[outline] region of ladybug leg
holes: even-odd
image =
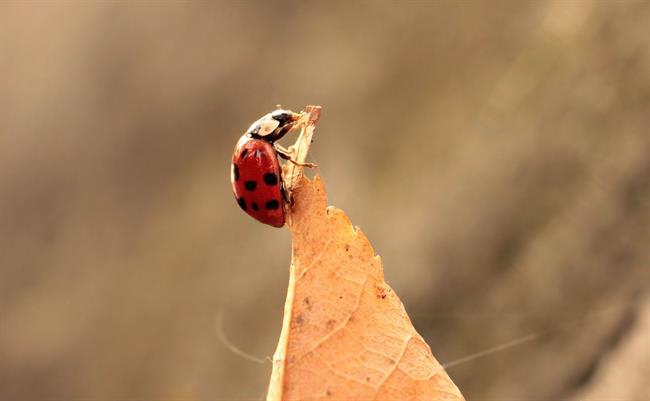
[[[281,191],[283,199],[284,200],[286,204],[288,204],[291,209],[294,205],[294,201],[293,197],[283,183],[282,191]]]
[[[292,158],[291,152],[287,149],[278,144],[274,144],[274,146],[279,156],[286,160],[287,160],[294,164],[298,166],[312,168],[314,168],[318,166],[314,163],[300,163],[296,161]]]

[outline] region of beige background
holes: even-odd
[[[259,358],[272,355],[280,328],[290,254],[289,231],[262,226],[239,211],[229,188],[229,159],[235,142],[250,123],[279,104],[296,110],[311,102],[325,107],[312,155],[329,190],[330,202],[345,210],[367,234],[384,261],[386,276],[439,360],[458,363],[448,371],[469,400],[538,400],[579,399],[636,401],[649,399],[650,335],[642,307],[650,284],[650,142],[648,108],[650,97],[650,2],[646,1],[422,2],[119,2],[0,2],[0,400],[29,401],[52,400],[255,400],[263,398],[271,363],[254,363],[231,352],[218,337],[217,322],[233,344]],[[462,364],[462,358],[515,340],[530,341]]]

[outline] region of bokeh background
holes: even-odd
[[[324,109],[312,155],[329,190],[330,203],[344,209],[369,237],[384,261],[386,278],[401,298],[419,331],[469,400],[649,400],[650,360],[650,1],[468,1],[362,2],[2,2],[0,10],[0,401],[77,400],[258,400],[264,397],[272,364],[253,362],[233,352],[227,342],[260,359],[273,354],[280,329],[290,261],[290,233],[258,224],[239,210],[229,187],[229,161],[234,144],[250,123],[279,104],[297,111],[307,104],[321,104]]]

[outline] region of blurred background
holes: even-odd
[[[601,1],[377,2],[25,2],[0,3],[0,401],[64,400],[263,400],[272,364],[252,362],[230,351],[220,333],[241,349],[262,359],[273,354],[280,330],[290,259],[290,233],[261,225],[240,211],[229,188],[229,164],[234,144],[250,123],[279,104],[294,110],[317,103],[324,107],[311,157],[328,187],[330,203],[342,208],[363,229],[384,261],[386,278],[402,300],[415,325],[468,400],[646,400],[650,398],[650,246],[650,1]]]

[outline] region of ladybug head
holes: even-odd
[[[265,140],[272,143],[278,140],[291,130],[300,117],[300,115],[291,111],[279,109],[265,115],[251,125],[247,132],[252,137]]]

